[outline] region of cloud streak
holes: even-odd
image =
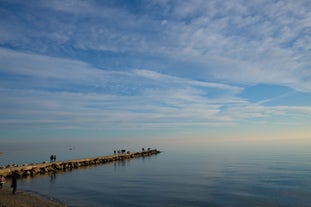
[[[298,103],[288,99],[301,96],[309,97],[311,92],[310,19],[311,2],[305,1],[244,1],[240,0],[226,1],[177,1],[173,0],[153,1],[114,1],[110,2],[98,1],[14,1],[0,1],[0,130],[25,128],[62,129],[130,130],[155,129],[159,130],[173,128],[177,131],[186,129],[204,129],[234,127],[251,123],[260,123],[264,125],[282,124],[289,126],[298,123],[305,126],[310,122],[310,105],[307,99]],[[273,93],[261,85],[267,85],[271,88],[283,87],[281,92]],[[253,95],[246,91],[253,86],[257,86]]]
[[[262,105],[259,101],[256,105],[238,97],[244,89],[238,86],[193,80],[169,75],[147,70],[137,69],[129,71],[117,71],[95,68],[81,61],[67,60],[17,52],[1,48],[0,52],[3,63],[0,68],[1,78],[1,85],[0,95],[5,98],[0,102],[1,128],[5,127],[16,128],[23,126],[31,127],[80,128],[96,129],[105,128],[113,129],[120,128],[134,129],[147,128],[164,128],[185,126],[200,127],[236,125],[242,121],[248,119],[290,115],[294,114],[299,118],[311,113],[311,107],[280,106],[270,107]],[[19,77],[19,81],[15,82],[8,81],[11,76]],[[24,64],[26,58],[31,64]]]
[[[4,16],[0,24],[4,31],[0,37],[0,43],[49,55],[54,53],[75,56],[69,45],[75,49],[89,51],[120,53],[128,53],[147,56],[154,58],[170,58],[176,62],[181,60],[190,63],[201,63],[201,68],[193,68],[193,76],[202,78],[207,81],[223,81],[235,83],[255,84],[260,83],[270,83],[291,87],[297,91],[311,92],[310,57],[310,3],[305,1],[294,2],[290,1],[276,1],[246,2],[237,0],[228,2],[210,1],[199,1],[185,2],[167,1],[147,2],[143,1],[138,4],[129,4],[122,5],[104,2],[98,4],[92,1],[85,2],[67,1],[57,2],[36,1],[32,4],[19,3],[24,20],[28,25],[23,23],[8,10],[4,9]],[[178,76],[178,69],[170,68],[168,73],[174,76]],[[29,11],[36,11],[30,15]]]

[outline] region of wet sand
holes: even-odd
[[[47,199],[34,194],[23,192],[18,191],[14,194],[13,195],[11,189],[5,187],[1,189],[0,190],[0,207],[65,207],[68,205],[58,203],[58,202],[50,200]]]

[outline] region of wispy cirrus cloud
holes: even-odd
[[[1,48],[0,52],[3,62],[0,68],[1,77],[0,92],[1,99],[0,106],[0,117],[1,128],[32,127],[36,128],[40,127],[67,128],[79,128],[98,129],[102,128],[115,129],[120,127],[124,129],[157,128],[163,128],[182,126],[195,126],[199,127],[235,125],[247,119],[260,119],[266,117],[295,115],[299,118],[311,113],[310,107],[282,106],[265,106],[259,102],[255,104],[239,97],[243,89],[237,86],[210,82],[206,82],[173,76],[144,69],[138,69],[127,71],[102,70],[79,61],[54,58],[28,53],[21,53]],[[12,82],[11,77],[16,77],[17,81]],[[25,64],[25,59],[33,64]]]
[[[205,75],[210,75],[217,79],[243,83],[275,83],[287,86],[303,91],[310,91],[310,84],[304,80],[311,77],[306,74],[311,62],[305,59],[303,65],[300,59],[309,57],[308,46],[308,33],[309,27],[307,21],[311,17],[306,10],[311,6],[302,2],[296,4],[287,1],[265,4],[265,2],[259,3],[249,2],[242,5],[238,2],[228,2],[223,5],[219,2],[207,3],[206,4],[196,0],[197,4],[190,5],[191,10],[190,13],[185,13],[182,17],[182,12],[178,16],[178,20],[182,19],[184,21],[172,21],[169,28],[173,28],[171,33],[178,34],[176,38],[179,42],[177,50],[182,52],[175,51],[171,53],[200,62],[208,67],[204,72]],[[306,47],[300,48],[295,46],[301,41],[305,42]],[[214,12],[208,13],[212,8]]]
[[[34,129],[102,129],[116,131],[120,129],[134,130],[163,129],[189,130],[218,128],[245,126],[260,124],[267,126],[283,125],[289,128],[294,125],[308,126],[310,122],[310,106],[308,102],[311,90],[310,23],[310,2],[306,1],[207,1],[198,0],[188,1],[165,0],[161,1],[62,1],[0,1],[0,130],[13,129]],[[270,89],[277,89],[274,93]]]
[[[173,123],[179,118],[184,118],[184,122],[188,122],[187,117],[194,121],[200,117],[206,117],[217,112],[218,104],[211,103],[206,99],[199,96],[203,93],[208,93],[207,91],[216,89],[233,95],[241,88],[228,85],[195,81],[166,75],[146,70],[136,70],[124,72],[116,71],[104,71],[79,62],[22,53],[14,52],[6,49],[1,51],[3,63],[0,70],[2,78],[1,85],[1,96],[7,98],[1,102],[3,118],[12,124],[13,121],[29,123],[24,118],[32,113],[32,124],[37,117],[38,124],[55,123],[63,124],[66,120],[75,123],[79,120],[84,123],[92,120],[96,126],[104,124],[113,125],[117,123],[145,123],[155,124],[162,121]],[[18,77],[16,83],[10,80],[11,76]],[[26,58],[32,65],[24,64]],[[50,122],[45,121],[50,117]],[[58,68],[62,65],[61,70]]]
[[[151,59],[156,58],[152,63],[157,64],[162,58],[169,59],[177,64],[181,61],[191,64],[195,63],[201,65],[191,69],[193,78],[209,81],[217,81],[248,84],[266,83],[287,86],[296,90],[307,92],[311,91],[310,80],[311,76],[309,70],[311,64],[310,59],[310,3],[305,1],[274,1],[246,2],[237,0],[227,2],[198,0],[189,2],[164,1],[150,2],[143,1],[138,4],[126,2],[124,4],[88,1],[66,1],[58,2],[35,1],[34,4],[18,2],[23,21],[8,10],[4,9],[1,27],[0,43],[46,55],[77,57],[76,50],[89,51],[94,51],[98,53],[131,54],[131,58],[141,62],[141,57],[147,56]],[[180,67],[167,68],[167,74],[179,76]],[[128,63],[120,63],[122,68]],[[103,63],[99,63],[102,67],[106,67]]]

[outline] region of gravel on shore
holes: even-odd
[[[7,188],[3,188],[1,189],[0,190],[0,207],[67,207],[67,205],[59,203],[55,201],[49,200],[47,199],[31,193],[17,191],[14,195],[11,190]]]

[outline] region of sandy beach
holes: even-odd
[[[2,189],[0,189],[0,207],[65,207],[68,205],[58,203],[58,202],[46,199],[37,195],[29,193],[17,191],[13,196],[11,189],[5,188]]]

